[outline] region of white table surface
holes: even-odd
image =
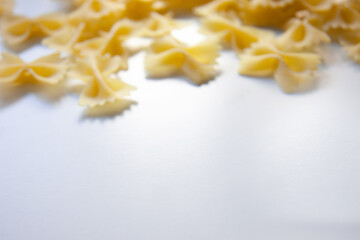
[[[240,240],[299,240],[360,240],[360,67],[350,61],[338,47],[328,47],[327,66],[321,69],[317,88],[307,93],[290,95],[284,94],[272,80],[247,78],[237,74],[238,61],[233,53],[225,51],[219,61],[222,74],[214,81],[199,87],[179,79],[148,80],[143,71],[143,52],[130,59],[130,71],[121,75],[123,80],[139,88],[130,98],[138,102],[121,115],[105,118],[87,118],[77,103],[77,96],[69,95],[50,101],[44,100],[44,95],[24,89],[15,95],[0,94],[0,240]],[[53,1],[21,0],[16,11],[34,16],[56,8]],[[20,54],[24,59],[31,60],[49,51],[43,47],[34,47]]]

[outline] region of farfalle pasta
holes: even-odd
[[[74,48],[76,53],[77,52],[82,56],[96,55],[101,56],[119,56],[123,57],[124,61],[126,62],[129,55],[129,51],[125,48],[123,44],[125,40],[132,36],[136,31],[139,27],[138,23],[125,19],[116,23],[108,33],[103,33],[103,36],[98,37],[87,40],[76,44]]]
[[[26,63],[20,58],[16,55],[9,53],[2,53],[2,57],[0,61],[0,83],[13,84],[35,83],[40,84],[56,84],[63,79],[64,79],[67,69],[66,61],[62,58],[61,58],[59,53],[55,53],[38,59],[30,63]]]
[[[160,13],[166,13],[167,11],[167,6],[165,2],[164,1],[152,0],[124,0],[125,8],[124,13],[124,17],[127,18],[135,20],[144,19],[148,18],[151,14],[155,12]]]
[[[220,72],[214,68],[222,46],[233,49],[238,54],[240,61],[239,74],[260,77],[273,77],[284,91],[288,93],[304,90],[311,85],[316,70],[321,62],[321,57],[313,52],[321,45],[334,41],[340,43],[353,60],[360,63],[360,0],[194,0],[190,1],[180,0],[67,0],[71,5],[71,12],[49,14],[33,18],[15,15],[11,13],[14,4],[13,0],[0,0],[1,31],[4,43],[12,47],[17,47],[29,40],[43,38],[41,43],[65,54],[65,58],[56,53],[38,59],[28,64],[14,54],[3,53],[0,62],[0,84],[21,84],[25,83],[48,84],[56,84],[67,77],[82,80],[84,87],[78,104],[97,109],[108,103],[121,102],[135,88],[116,78],[115,74],[119,71],[128,69],[128,59],[132,54],[145,46],[134,46],[139,38],[152,38],[153,43],[148,47],[145,58],[145,69],[148,77],[160,78],[183,75],[196,84],[206,83]],[[200,31],[205,34],[206,40],[194,46],[187,46],[170,35],[173,29],[184,27],[183,21],[178,21],[174,16],[188,17],[191,13],[201,19]],[[274,31],[259,27],[274,27],[283,32],[276,37]],[[67,69],[69,61],[72,69]]]
[[[176,28],[179,28],[185,25],[180,23],[179,22],[174,20],[170,14],[162,15],[159,14],[154,12],[155,13],[152,13],[148,19],[144,20],[144,21],[140,30],[139,31],[139,36],[146,37],[156,38],[164,36],[168,34],[173,30]]]
[[[288,29],[279,37],[277,38],[276,43],[279,48],[285,51],[312,51],[318,46],[323,43],[331,43],[331,38],[327,34],[327,33],[315,27],[310,23],[308,19],[294,19],[290,21]]]
[[[319,55],[311,53],[298,53],[281,51],[272,42],[260,42],[255,44],[243,54],[240,57],[240,64],[239,73],[243,75],[259,77],[274,77],[284,92],[289,93],[302,90],[304,86],[308,86],[313,75],[313,71],[317,69],[319,64],[321,64],[321,58]]]
[[[249,47],[254,43],[259,41],[261,39],[271,39],[275,37],[273,32],[252,27],[243,25],[238,21],[231,21],[222,17],[211,15],[211,16],[204,18],[202,23],[203,23],[204,32],[210,32],[215,33],[221,38],[222,42],[239,52]]]
[[[11,12],[14,6],[14,0],[0,0],[0,16],[2,16],[3,15]]]
[[[188,47],[171,36],[167,36],[155,40],[145,58],[145,67],[148,76],[154,78],[161,78],[168,77],[180,74],[184,75],[196,84],[201,84],[209,81],[216,75],[216,71],[214,67],[216,60],[219,54],[220,47],[216,39],[210,39],[193,46]]]
[[[11,46],[15,46],[23,43],[27,40],[34,38],[47,36],[52,34],[61,29],[66,21],[65,15],[61,14],[48,14],[32,19],[23,16],[9,15],[4,18],[1,25],[2,37],[5,43]]]
[[[245,1],[235,0],[216,0],[204,5],[196,8],[194,11],[198,16],[206,17],[212,15],[219,15],[226,18],[231,19],[241,18],[240,17],[242,12],[247,4],[248,3],[244,0]]]
[[[85,24],[81,24],[77,27],[69,25],[63,28],[51,36],[47,38],[43,39],[42,44],[43,44],[51,48],[71,54],[74,52],[74,48],[75,44],[85,40],[89,38],[86,37],[85,28]]]
[[[296,0],[252,0],[254,1],[249,1],[242,15],[242,20],[244,24],[248,24],[252,25],[270,27],[282,27],[287,21],[293,17],[298,10],[300,10],[300,6]]]
[[[110,75],[117,72],[123,69],[123,60],[119,57],[102,57],[92,56],[88,58],[77,58],[73,64],[69,73],[69,77],[79,79],[85,82],[85,86],[80,96],[79,105],[83,106],[94,107],[103,105],[107,103],[111,103],[120,100],[129,95],[129,93],[136,88]]]
[[[359,11],[354,8],[354,5],[349,2],[338,2],[334,1],[331,8],[323,14],[322,14],[325,22],[323,26],[324,30],[329,31],[340,29],[343,30],[356,30],[360,29],[360,15]]]

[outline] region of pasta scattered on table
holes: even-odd
[[[322,57],[314,52],[326,44],[333,42],[339,43],[355,62],[360,63],[360,0],[194,0],[190,1],[180,0],[65,0],[72,7],[70,12],[52,13],[33,18],[13,14],[14,0],[0,0],[1,32],[3,42],[12,49],[33,44],[33,39],[42,39],[42,44],[58,52],[40,58],[30,63],[25,62],[15,54],[3,53],[0,62],[0,84],[11,84],[20,85],[25,83],[42,84],[54,84],[74,78],[81,80],[84,84],[78,104],[89,107],[97,107],[123,99],[135,88],[119,79],[116,72],[128,70],[128,60],[133,53],[125,44],[135,38],[149,38],[153,41],[146,50],[145,69],[149,78],[160,78],[183,75],[195,84],[203,84],[216,77],[219,72],[216,68],[216,61],[220,54],[221,47],[228,48],[239,56],[239,74],[257,77],[273,77],[284,92],[290,93],[305,90],[313,81]],[[172,31],[187,25],[176,17],[197,16],[200,21],[200,32],[204,34],[205,40],[194,46],[188,46],[173,37]],[[282,31],[277,37],[274,29]]]

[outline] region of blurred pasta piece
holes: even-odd
[[[16,55],[9,53],[2,53],[2,58],[0,61],[0,83],[13,84],[23,84],[27,83],[46,84],[56,84],[60,82],[65,76],[67,69],[67,62],[62,58],[61,58],[59,53],[55,53],[38,59],[30,63],[26,63],[20,58]]]
[[[119,70],[123,70],[123,60],[119,57],[90,56],[87,58],[76,58],[72,65],[69,73],[69,77],[79,79],[85,82],[85,86],[80,96],[79,105],[91,107],[101,106],[107,103],[111,103],[120,100],[129,95],[132,90],[135,90],[135,87],[131,86],[112,76],[111,75],[118,72]]]
[[[231,47],[234,51],[240,52],[244,49],[249,48],[253,43],[257,42],[261,39],[273,39],[275,35],[272,31],[264,30],[250,26],[246,26],[242,25],[240,21],[235,20],[231,21],[225,18],[219,16],[211,15],[203,19],[202,24],[203,28],[202,32],[214,33],[220,38],[225,46]]]
[[[321,58],[319,55],[311,53],[298,53],[282,51],[276,47],[274,43],[262,41],[253,45],[250,49],[246,50],[244,54],[240,55],[240,64],[239,73],[244,75],[258,77],[274,77],[284,92],[290,93],[306,89],[312,82],[313,71],[316,70],[321,62]]]
[[[11,12],[14,6],[14,0],[0,0],[0,16],[5,15],[3,14],[7,14]]]
[[[306,18],[295,18],[289,21],[288,28],[285,32],[276,39],[276,43],[279,48],[285,51],[312,51],[318,46],[323,43],[331,43],[331,38],[327,34],[327,33],[317,28],[311,24],[309,19],[305,17]]]
[[[26,41],[33,38],[37,38],[51,35],[63,27],[66,22],[66,16],[62,14],[55,13],[53,14],[48,14],[35,18],[28,18],[24,16],[8,15],[3,18],[1,26],[2,36],[5,43],[11,46],[16,46],[22,44]]]
[[[202,84],[207,82],[213,78],[216,74],[214,66],[216,62],[216,59],[219,55],[220,46],[216,39],[208,39],[194,46],[187,46],[177,40],[169,35],[155,40],[145,58],[145,67],[148,76],[154,78],[161,78],[168,77],[180,74],[184,75],[193,82],[197,84]]]

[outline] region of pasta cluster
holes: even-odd
[[[289,93],[306,90],[313,82],[316,71],[322,62],[322,56],[318,53],[323,44],[328,44],[333,41],[341,44],[353,60],[360,63],[360,0],[194,0],[190,1],[178,0],[67,0],[73,9],[69,12],[53,13],[33,18],[13,14],[14,0],[0,0],[1,32],[3,42],[10,48],[16,48],[34,40],[38,41],[57,52],[29,63],[10,53],[3,53],[0,62],[0,84],[55,84],[72,79],[77,79],[84,82],[79,104],[90,108],[121,101],[136,88],[118,79],[117,72],[128,70],[128,60],[134,52],[125,44],[134,37],[153,39],[152,44],[146,49],[145,68],[148,77],[161,78],[182,75],[194,83],[199,85],[214,79],[218,73],[216,66],[221,49],[230,49],[239,56],[239,74],[257,77],[273,77],[284,92]],[[176,16],[190,16],[198,17],[201,25],[200,30],[208,38],[193,46],[189,46],[174,38],[171,30],[185,26]],[[281,30],[282,34],[276,34],[274,29]]]

